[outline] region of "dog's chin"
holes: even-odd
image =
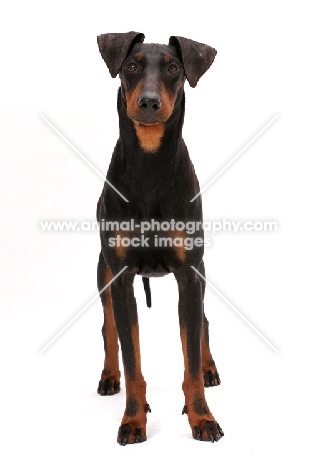
[[[160,119],[141,119],[136,117],[130,116],[128,117],[137,125],[141,127],[145,127],[158,125],[164,122]]]

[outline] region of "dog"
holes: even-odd
[[[135,275],[142,275],[147,303],[151,307],[150,278],[173,273],[178,284],[179,298],[178,310],[185,371],[182,387],[186,399],[182,414],[187,414],[194,439],[213,442],[221,439],[224,434],[207,405],[203,388],[220,385],[220,378],[209,348],[208,322],[202,309],[205,289],[203,256],[204,244],[201,196],[190,202],[201,190],[182,135],[185,104],[184,84],[186,79],[193,88],[215,60],[216,50],[210,46],[179,36],[171,36],[168,45],[143,43],[145,34],[131,31],[126,33],[104,33],[97,38],[99,50],[113,78],[119,75],[121,82],[117,100],[120,134],[112,156],[105,184],[97,206],[97,221],[109,226],[100,229],[101,247],[97,272],[98,288],[104,310],[104,324],[102,329],[105,355],[104,366],[97,390],[100,395],[114,395],[120,391],[120,373],[118,359],[118,339],[121,346],[126,389],[126,406],[117,437],[117,442],[122,445],[146,441],[147,413],[151,411],[146,399],[146,384],[141,371],[138,320],[133,284]],[[182,229],[190,222],[194,223],[195,230]],[[148,225],[148,237],[143,236]],[[165,235],[166,242],[158,242]]]

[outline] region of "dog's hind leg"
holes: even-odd
[[[118,337],[116,329],[112,306],[111,289],[109,285],[100,295],[104,311],[104,323],[102,328],[102,332],[104,343],[104,349],[105,355],[104,366],[99,383],[97,391],[101,395],[114,395],[120,391],[120,374],[118,358]],[[98,288],[100,292],[112,279],[112,273],[106,264],[102,253],[100,253],[97,272]]]
[[[204,310],[204,297],[205,289],[206,285],[205,280],[199,277],[201,282],[202,289],[203,309],[203,318],[202,337],[201,341],[202,363],[202,367],[204,379],[204,386],[208,387],[220,385],[221,381],[214,361],[212,357],[209,345],[209,323],[205,315]],[[202,260],[199,271],[205,278],[205,273],[204,264]]]

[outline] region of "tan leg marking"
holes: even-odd
[[[118,356],[119,347],[118,342],[118,337],[113,312],[111,292],[110,287],[107,287],[103,293],[104,297],[103,303],[104,309],[104,324],[103,329],[105,337],[106,345],[104,365],[98,389],[98,393],[102,395],[118,393],[119,391],[120,375]],[[110,269],[106,266],[105,275],[105,284],[111,281],[113,277]],[[105,391],[105,381],[109,382],[109,393],[106,393],[107,389]]]

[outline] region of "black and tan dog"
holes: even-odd
[[[134,275],[142,275],[148,307],[151,303],[149,284],[149,278],[173,273],[178,283],[179,297],[178,311],[185,370],[183,388],[185,399],[183,413],[187,414],[194,439],[216,442],[223,436],[223,432],[210,411],[205,400],[204,387],[219,385],[220,379],[209,348],[208,323],[203,311],[205,282],[195,271],[192,266],[204,276],[201,196],[190,202],[199,192],[199,185],[182,136],[185,99],[183,86],[186,78],[191,87],[195,87],[199,79],[211,65],[216,55],[215,48],[178,36],[170,36],[169,45],[143,44],[144,35],[136,32],[98,35],[98,48],[113,78],[119,74],[121,85],[118,94],[118,106],[120,133],[107,174],[107,181],[115,187],[119,194],[106,182],[98,203],[97,214],[98,221],[105,220],[114,230],[101,229],[101,250],[98,267],[98,287],[104,308],[104,323],[102,331],[104,340],[105,362],[97,392],[101,395],[112,395],[120,391],[120,373],[118,361],[118,338],[121,345],[126,387],[126,405],[117,440],[121,445],[146,441],[146,413],[151,410],[146,400],[146,384],[141,372],[138,319],[133,287]],[[141,223],[152,221],[160,223],[163,231],[151,230],[143,240],[140,230]],[[190,234],[179,228],[191,220],[198,230]],[[158,246],[158,240],[164,233],[167,237],[167,245]]]

